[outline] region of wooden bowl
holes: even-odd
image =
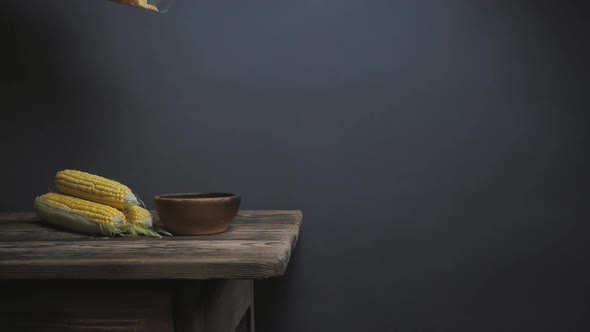
[[[183,235],[200,235],[220,233],[226,230],[237,214],[240,206],[241,200],[240,195],[228,193],[184,193],[180,194],[171,194],[159,195],[154,198],[157,213],[165,228],[174,234]]]

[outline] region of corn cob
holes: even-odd
[[[39,216],[50,224],[83,233],[90,234],[96,234],[113,235],[123,233],[118,229],[125,225],[126,219],[125,215],[120,211],[114,208],[82,199],[65,195],[54,193],[48,193],[34,199],[34,209]]]
[[[58,190],[65,194],[77,197],[98,203],[104,204],[118,209],[122,209],[129,206],[140,205],[136,197],[128,187],[116,181],[107,179],[100,176],[75,170],[64,170],[58,172],[55,177],[55,184]]]
[[[124,209],[125,215],[126,215],[127,223],[121,228],[124,232],[129,233],[133,236],[142,235],[154,237],[161,237],[158,233],[152,230],[153,219],[151,213],[147,210],[139,206],[129,206]]]
[[[147,210],[139,206],[129,206],[124,209],[125,216],[128,223],[138,226],[146,228],[152,228],[153,222],[153,218],[151,213]]]

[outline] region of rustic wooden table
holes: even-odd
[[[146,238],[103,238],[80,235],[44,226],[32,213],[0,213],[0,278],[3,294],[0,304],[0,330],[15,331],[146,331],[220,331],[254,331],[253,280],[279,276],[284,273],[297,240],[303,215],[298,211],[240,211],[239,215],[226,232],[217,235],[164,237],[160,239]]]

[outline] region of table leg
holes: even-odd
[[[178,288],[175,303],[175,331],[188,332],[254,332],[253,280],[208,280],[206,281],[194,281],[185,283]]]

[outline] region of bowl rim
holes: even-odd
[[[170,201],[209,201],[230,200],[242,197],[239,194],[226,192],[187,192],[185,193],[176,193],[160,194],[155,196],[153,200]]]

